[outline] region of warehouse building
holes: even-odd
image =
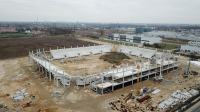
[[[190,43],[189,41],[187,45],[181,45],[180,51],[184,53],[195,53],[200,54],[200,41],[190,41]]]
[[[108,35],[108,39],[116,41],[130,42],[135,43],[141,43],[141,36],[128,34],[113,34],[109,36]]]

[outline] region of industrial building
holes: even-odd
[[[171,53],[165,52],[157,52],[156,50],[152,50],[143,48],[128,46],[121,46],[117,47],[117,52],[121,52],[125,54],[145,58],[146,61],[138,63],[131,65],[122,66],[114,69],[110,69],[106,71],[102,71],[101,73],[86,75],[88,76],[74,76],[61,69],[55,65],[50,62],[53,60],[66,59],[70,59],[85,56],[87,56],[112,52],[114,46],[108,45],[99,45],[97,46],[86,46],[74,48],[70,48],[56,49],[48,51],[38,50],[35,52],[29,52],[30,59],[38,68],[38,70],[45,74],[45,76],[49,78],[50,82],[52,80],[57,83],[57,86],[61,85],[66,86],[70,86],[71,82],[75,82],[76,86],[85,86],[89,85],[91,89],[99,94],[103,94],[109,92],[111,92],[117,89],[132,85],[137,82],[138,78],[140,81],[145,80],[154,77],[158,77],[162,78],[162,75],[171,71],[172,70],[177,69],[178,65],[177,61]],[[46,52],[50,53],[51,57],[46,56]]]
[[[141,37],[138,35],[124,34],[113,34],[109,36],[108,35],[108,39],[116,41],[121,41],[135,43],[141,43]]]
[[[163,40],[159,37],[154,36],[143,34],[138,34],[140,35],[136,34],[121,34],[115,33],[113,34],[108,36],[107,39],[115,41],[127,42],[132,43],[137,43],[135,44],[139,43],[140,44],[146,43],[150,44],[159,43]]]
[[[195,53],[200,54],[200,41],[190,41],[190,43],[189,41],[187,45],[181,45],[180,51],[184,53]]]

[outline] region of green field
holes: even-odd
[[[116,41],[103,38],[104,39],[98,39],[103,42],[108,42],[114,44],[122,44],[130,46],[133,46],[134,44],[134,43],[122,41]]]
[[[144,44],[145,47],[150,47],[159,49],[170,50],[176,49],[180,47],[180,45],[169,43],[156,43],[152,45],[150,44]]]
[[[0,33],[0,38],[13,38],[26,37],[30,37],[33,35],[31,34],[24,33],[18,32],[7,32],[3,33]]]
[[[157,48],[158,49],[171,50],[176,49],[180,47],[180,45],[173,43],[157,43],[153,44],[152,45],[150,44],[144,44],[145,47]],[[133,43],[128,42],[116,41],[105,39],[99,39],[102,41],[111,43],[116,44],[122,44],[132,46],[135,44]]]

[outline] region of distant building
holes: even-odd
[[[121,41],[128,42],[137,43],[141,43],[141,37],[136,35],[124,34],[111,34],[113,35],[109,35],[108,38],[108,39],[116,41]]]
[[[127,28],[126,30],[126,34],[135,34],[136,32],[136,28]]]
[[[125,34],[120,34],[119,38],[120,36],[120,41],[127,41],[127,35]]]
[[[25,33],[30,34],[32,32],[30,30],[26,30]]]
[[[118,41],[120,40],[120,34],[110,34],[108,37],[108,39]]]
[[[9,32],[17,32],[16,28],[14,27],[0,27],[0,33]]]
[[[200,41],[190,41],[190,43],[189,41],[187,45],[181,45],[181,49],[180,50],[185,53],[196,53],[200,54]]]
[[[148,44],[146,43],[150,44],[161,43],[162,39],[163,38],[151,36],[147,36],[142,34],[138,35],[138,34],[131,35],[133,34],[124,34],[114,33],[116,34],[111,34],[107,36],[108,39],[116,41],[121,41],[135,43],[145,44],[144,43]]]
[[[137,43],[141,43],[142,39],[140,38],[142,37],[136,36],[133,37],[133,42]]]
[[[139,27],[138,29],[137,27],[135,31],[137,31],[135,32],[141,34],[145,32],[151,32],[152,30],[152,28],[146,27]]]

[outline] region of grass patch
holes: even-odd
[[[100,59],[101,59],[108,62],[112,64],[120,65],[123,60],[126,59],[130,59],[130,57],[129,57],[123,53],[113,52],[109,53],[106,54],[101,56]]]
[[[118,41],[106,39],[104,38],[100,38],[99,40],[103,42],[106,42],[119,45],[125,44],[123,45],[133,46],[134,44],[134,43],[122,41]]]
[[[176,44],[160,43],[156,43],[152,45],[147,43],[145,43],[144,46],[146,47],[150,47],[160,49],[169,50],[176,49],[181,46],[178,45]]]
[[[3,33],[0,33],[0,38],[15,38],[26,37],[30,37],[33,35],[31,34],[24,33],[16,32],[7,32]]]

